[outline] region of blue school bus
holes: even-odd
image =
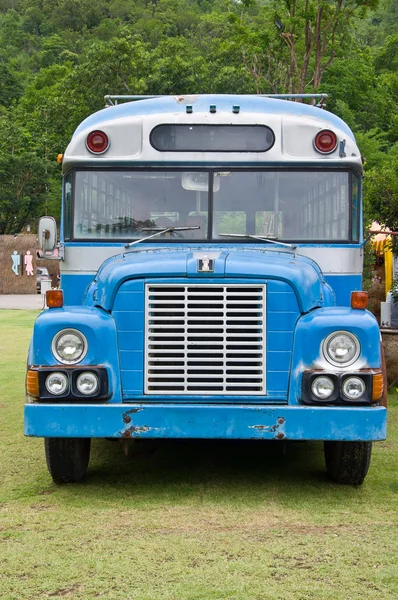
[[[352,132],[343,121],[320,106],[297,101],[295,96],[277,97],[246,95],[190,95],[170,97],[106,97],[108,106],[80,123],[63,156],[63,201],[59,244],[54,219],[42,217],[39,227],[39,242],[46,257],[56,249],[61,271],[61,289],[47,292],[47,308],[36,320],[29,352],[26,384],[25,435],[44,437],[47,466],[56,483],[82,480],[88,468],[91,438],[199,438],[273,440],[323,440],[327,473],[337,482],[359,486],[367,475],[373,442],[386,438],[385,374],[378,324],[367,308],[367,296],[362,290],[363,238],[361,188],[362,160]]]

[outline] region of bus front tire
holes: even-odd
[[[52,478],[55,483],[72,483],[77,482],[83,479],[87,471],[90,454],[91,438],[45,438],[45,451],[47,466]]]
[[[358,486],[362,484],[365,478],[369,468],[372,448],[372,442],[357,441],[353,442],[338,441],[334,442],[328,441],[324,441],[324,447],[325,461],[328,474],[335,482],[342,484]]]

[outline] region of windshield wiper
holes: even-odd
[[[200,229],[199,225],[195,226],[185,226],[167,227],[167,228],[155,226],[147,227],[141,229],[138,231],[155,231],[155,233],[146,237],[138,239],[133,242],[126,244],[124,248],[129,248],[137,244],[160,235],[164,233],[179,231],[191,230]]]
[[[297,246],[295,245],[278,241],[276,237],[274,238],[268,238],[260,236],[247,234],[227,233],[219,233],[218,236],[228,237],[232,237],[247,238],[254,239],[265,242],[285,247],[290,247],[288,248],[296,249]]]

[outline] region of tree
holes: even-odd
[[[43,160],[39,158],[33,153],[26,153],[22,155],[11,154],[7,156],[0,156],[0,234],[10,234],[17,233],[34,219],[40,216],[43,198],[47,188],[47,179]]]
[[[366,9],[376,7],[378,0],[273,0],[271,4],[265,5],[255,26],[259,35],[258,26],[269,32],[269,41],[260,54],[254,52],[250,66],[259,91],[265,92],[269,90],[290,93],[304,93],[308,91],[318,91],[324,74],[338,56],[343,54],[348,45],[350,31],[356,16],[362,15]]]
[[[17,233],[27,224],[46,212],[47,202],[53,195],[50,183],[57,169],[56,161],[51,160],[41,152],[38,141],[26,126],[27,115],[22,116],[12,109],[8,110],[2,109],[0,116],[0,234]],[[54,215],[59,216],[59,209]]]
[[[375,216],[381,224],[393,231],[398,231],[398,144],[396,144],[387,156],[385,163],[381,168],[369,170],[365,179],[365,196],[369,213]],[[394,235],[393,242],[394,253],[398,256],[398,240]]]

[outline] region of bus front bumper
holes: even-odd
[[[25,435],[39,437],[142,438],[262,439],[373,441],[386,439],[386,409],[380,406],[368,407],[260,406],[256,405],[168,404],[154,404],[132,403],[99,405],[95,404],[32,404],[25,404]]]

